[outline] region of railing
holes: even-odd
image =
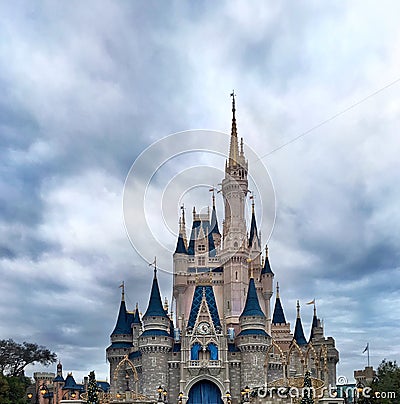
[[[189,363],[189,367],[203,367],[207,368],[212,367],[221,367],[221,361],[219,360],[190,360]]]

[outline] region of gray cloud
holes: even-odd
[[[124,232],[121,203],[124,179],[135,158],[153,142],[173,132],[199,127],[228,131],[230,122],[229,92],[233,86],[238,91],[238,128],[245,141],[262,156],[398,78],[398,3],[389,1],[386,8],[363,2],[342,5],[335,2],[314,3],[232,2],[191,4],[150,2],[146,3],[91,2],[45,3],[46,4],[2,3],[0,9],[2,15],[0,53],[0,270],[3,282],[0,300],[0,338],[32,339],[57,351],[66,370],[72,370],[79,378],[94,368],[102,378],[108,373],[103,354],[115,320],[119,302],[118,284],[125,278],[129,306],[133,308],[137,300],[144,311],[151,278],[148,267],[131,248]],[[270,245],[271,264],[280,283],[286,315],[294,323],[296,298],[306,301],[316,297],[320,316],[324,318],[327,334],[335,336],[341,355],[340,371],[350,377],[353,369],[363,366],[362,349],[369,340],[374,366],[383,358],[399,359],[397,329],[399,239],[398,186],[398,86],[393,86],[280,150],[264,158],[277,192],[277,221]],[[160,273],[163,295],[170,296],[170,277]],[[308,306],[302,308],[305,330],[309,330],[311,313]]]

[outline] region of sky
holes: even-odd
[[[324,320],[325,335],[334,337],[341,357],[337,373],[352,380],[353,370],[366,366],[365,345],[370,344],[371,365],[377,366],[383,358],[399,361],[400,239],[399,186],[400,49],[399,2],[391,1],[318,2],[314,1],[126,2],[120,1],[0,2],[0,272],[2,281],[0,299],[0,339],[36,342],[56,352],[66,372],[72,371],[78,382],[93,369],[100,380],[109,376],[105,355],[119,306],[121,280],[125,282],[128,309],[146,310],[152,275],[147,262],[157,255],[164,270],[158,273],[162,295],[171,298],[171,252],[175,245],[180,203],[185,202],[187,217],[191,217],[192,202],[197,198],[199,211],[210,204],[209,186],[221,183],[227,146],[231,120],[231,91],[235,88],[239,137],[244,137],[263,242],[268,242],[270,262],[279,286],[287,320],[294,326],[296,299],[301,301],[304,330],[308,336],[313,308],[304,304],[315,297],[319,317]],[[26,374],[42,370],[55,371],[55,367],[29,367]],[[222,203],[217,193],[218,218],[222,226]],[[140,190],[124,193],[125,180]]]

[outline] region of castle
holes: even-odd
[[[232,93],[232,122],[229,153],[221,190],[225,208],[222,235],[218,224],[214,193],[212,211],[206,214],[193,212],[193,220],[190,237],[186,235],[184,209],[179,220],[179,234],[173,259],[173,296],[175,308],[175,318],[162,303],[155,267],[148,305],[144,315],[140,316],[138,307],[133,311],[127,311],[123,291],[117,322],[111,336],[111,345],[105,350],[110,367],[111,400],[125,402],[165,402],[183,404],[234,404],[251,400],[260,386],[293,386],[303,381],[305,373],[309,370],[314,386],[335,385],[338,356],[333,337],[325,337],[322,323],[317,316],[315,305],[310,337],[305,338],[298,301],[294,331],[286,319],[279,293],[278,282],[273,288],[274,276],[268,254],[268,247],[263,247],[257,225],[253,199],[250,227],[246,224],[245,213],[248,190],[248,164],[244,152],[242,138],[239,145],[236,121],[235,97]],[[276,290],[273,313],[270,308],[274,289]],[[270,402],[291,402],[283,397]]]

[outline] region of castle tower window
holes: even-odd
[[[205,266],[205,257],[199,257],[198,260],[198,265],[201,266]]]
[[[200,244],[199,246],[198,244],[198,250],[199,252],[203,252],[206,251],[206,248],[204,244]]]
[[[207,349],[210,353],[210,360],[218,360],[218,347],[213,343],[209,343],[207,347]]]
[[[199,352],[200,352],[202,347],[201,347],[200,343],[196,342],[191,348],[191,360],[199,360]]]

